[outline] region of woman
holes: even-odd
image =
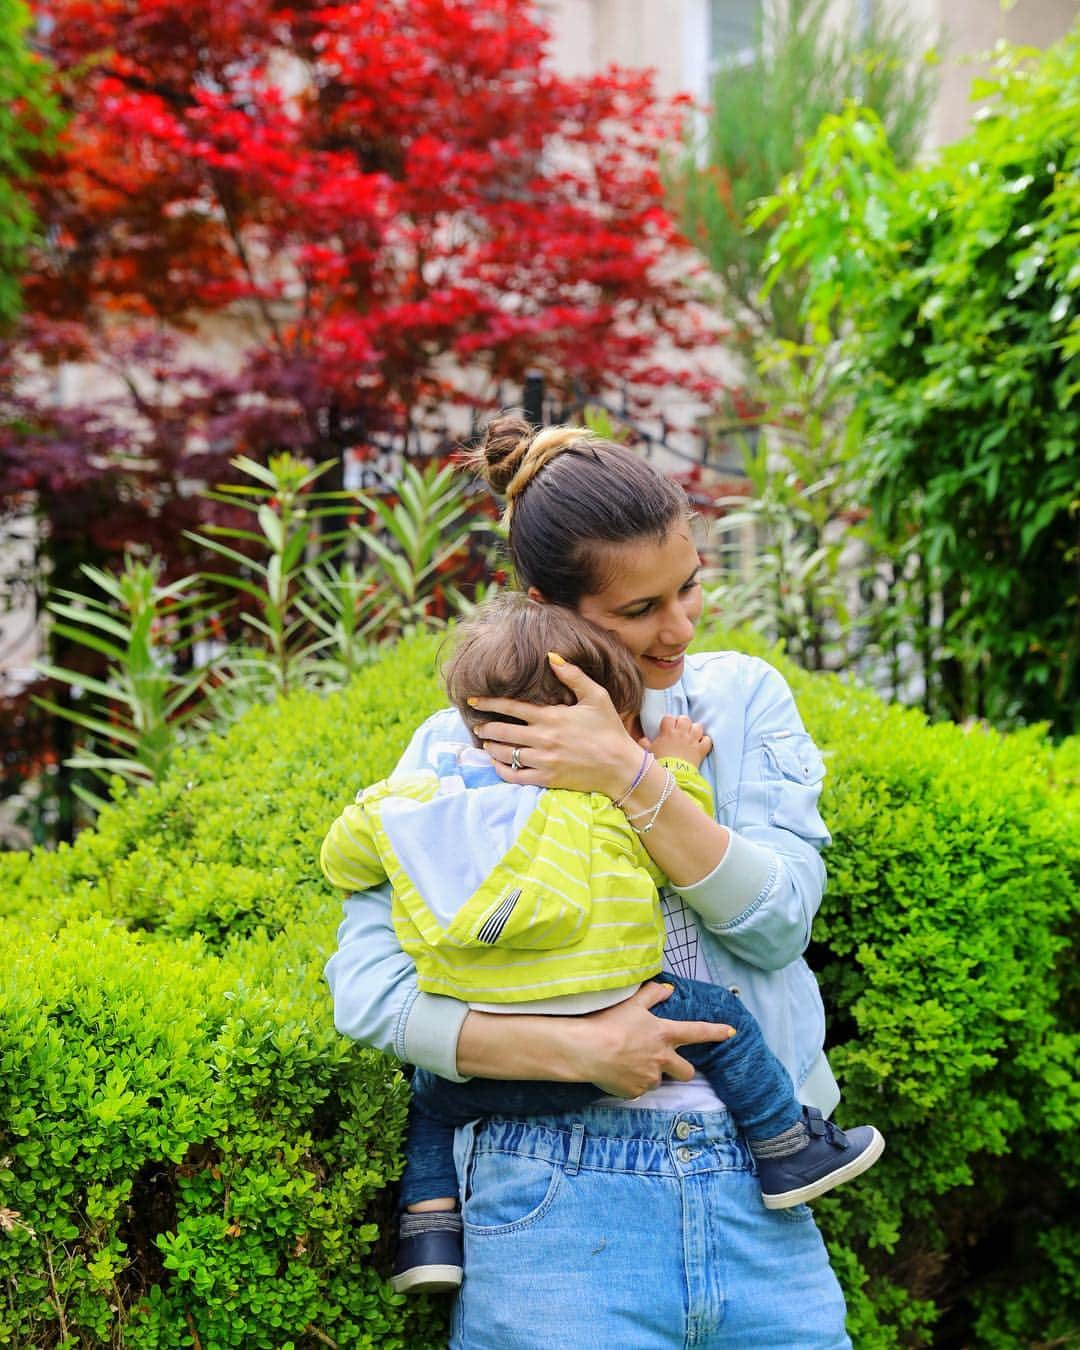
[[[465,1281],[455,1309],[451,1345],[456,1350],[671,1350],[680,1346],[832,1350],[847,1346],[842,1296],[808,1209],[769,1211],[761,1203],[748,1151],[720,1103],[677,1048],[727,1034],[707,1024],[664,1021],[648,1011],[666,992],[654,983],[612,1009],[582,1017],[503,1017],[420,991],[390,925],[388,896],[371,892],[347,904],[337,952],[327,967],[339,1030],[443,1076],[597,1082],[611,1095],[575,1115],[490,1120],[459,1133],[458,1158],[466,1236]],[[641,744],[667,712],[702,722],[714,745],[702,768],[717,804],[712,822],[681,791],[670,794],[643,840],[661,871],[705,878],[669,895],[667,966],[687,976],[724,983],[741,994],[794,1081],[800,1100],[830,1115],[840,1097],[823,1053],[824,1017],[816,982],[801,958],[825,882],[818,851],[829,839],[816,807],[824,769],[781,676],[764,662],[734,653],[685,655],[702,607],[697,558],[685,495],[631,452],[574,428],[549,428],[536,434],[517,418],[499,418],[472,461],[507,502],[510,552],[519,584],[538,600],[568,606],[617,635],[634,655],[647,685],[637,737],[627,732],[605,692],[568,663],[552,662],[578,701],[554,708],[488,698],[475,705],[491,717],[479,731],[506,781],[606,793],[633,814],[655,806],[665,788],[663,771],[653,766],[628,793],[642,762]],[[430,762],[440,742],[468,739],[457,712],[447,709],[420,727],[401,762],[410,770]]]

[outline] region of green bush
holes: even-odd
[[[390,1292],[379,1234],[386,1214],[386,1183],[399,1173],[405,1083],[387,1060],[336,1035],[321,968],[333,944],[340,903],[318,874],[316,851],[330,819],[360,783],[390,770],[414,721],[439,705],[429,646],[393,652],[346,696],[326,701],[304,694],[252,713],[227,736],[184,756],[166,782],[121,799],[69,848],[0,858],[0,931],[5,951],[20,950],[0,979],[0,1346],[121,1345],[133,1347],[421,1346],[429,1341],[429,1312]]]
[[[857,467],[872,479],[874,517],[888,539],[920,556],[927,571],[912,600],[912,623],[917,622],[926,585],[935,594],[932,645],[938,647],[927,694],[945,714],[959,720],[973,712],[1003,726],[1047,719],[1059,734],[1080,732],[1080,603],[1077,530],[1080,436],[1080,30],[1080,25],[1047,52],[999,47],[989,79],[976,81],[972,96],[984,99],[969,135],[914,168],[900,169],[874,114],[854,109],[824,120],[800,170],[763,206],[756,224],[782,211],[769,259],[773,284],[809,275],[807,316],[824,332],[845,332],[846,389],[861,410],[864,443]]]
[[[54,939],[38,938],[5,971],[0,984],[0,1056],[4,1099],[0,1215],[7,1215],[0,1259],[9,1299],[0,1316],[0,1345],[114,1344],[144,1347],[188,1346],[195,1330],[204,1346],[273,1347],[300,1342],[329,1326],[347,1344],[400,1344],[400,1311],[366,1258],[379,1235],[368,1211],[397,1164],[397,1139],[404,1113],[403,1085],[388,1076],[377,1055],[343,1044],[327,1018],[314,941],[292,941],[287,958],[275,944],[250,945],[239,965],[214,959],[197,938],[162,949],[99,919],[76,921]]]
[[[339,901],[319,879],[314,855],[326,825],[359,785],[388,772],[414,724],[441,702],[431,670],[434,645],[427,639],[401,644],[343,694],[323,700],[304,694],[256,711],[203,750],[185,754],[165,783],[122,798],[68,849],[0,859],[0,931],[8,951],[0,991],[0,1346],[432,1347],[445,1342],[441,1311],[393,1295],[385,1282],[386,1183],[398,1173],[405,1086],[390,1062],[335,1035],[320,967],[332,946]],[[872,1178],[817,1207],[849,1296],[855,1345],[1031,1345],[1064,1337],[1080,1323],[1072,1139],[1080,1120],[1075,1078],[1077,977],[1064,952],[1075,922],[1080,863],[1080,745],[926,723],[830,677],[808,676],[781,663],[830,762],[825,811],[837,839],[828,856],[831,880],[811,957],[825,988],[846,1120],[874,1119],[890,1144]]]
[[[1072,1146],[1080,1119],[1080,1089],[1073,1069],[1080,1056],[1075,1014],[1080,988],[1066,952],[1076,939],[1080,870],[1080,797],[1075,740],[1055,752],[1039,729],[1004,735],[979,727],[927,725],[919,713],[885,705],[826,679],[791,675],[802,710],[830,765],[823,810],[836,840],[826,855],[830,881],[810,958],[819,974],[830,1019],[831,1058],[844,1090],[843,1120],[878,1120],[889,1138],[886,1154],[868,1185],[820,1203],[818,1213],[848,1278],[852,1333],[858,1347],[908,1344],[1014,1346],[1050,1343],[1080,1327],[1074,1210],[1080,1174]]]

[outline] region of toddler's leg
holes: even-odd
[[[439,1292],[458,1288],[462,1280],[462,1223],[456,1200],[458,1187],[453,1155],[454,1121],[439,1111],[439,1079],[418,1069],[413,1078],[405,1147],[406,1164],[399,1187],[400,1214],[396,1260],[391,1285],[396,1292]]]
[[[405,1152],[406,1165],[399,1188],[399,1201],[403,1211],[399,1221],[397,1260],[391,1283],[396,1292],[434,1292],[458,1288],[462,1279],[462,1221],[456,1202],[458,1186],[453,1156],[453,1129],[487,1114],[514,1115],[559,1114],[586,1106],[600,1094],[595,1085],[473,1079],[465,1083],[453,1083],[419,1069],[413,1075]]]
[[[757,1022],[739,997],[724,987],[662,974],[658,981],[676,985],[671,997],[651,1009],[654,1013],[670,1020],[701,1020],[732,1025],[736,1034],[727,1041],[681,1047],[680,1053],[704,1074],[749,1140],[771,1139],[801,1125],[801,1108],[795,1097],[790,1075],[767,1045]]]
[[[402,1209],[408,1209],[419,1204],[444,1199],[448,1201],[448,1208],[453,1208],[458,1188],[453,1152],[455,1121],[439,1111],[434,1076],[417,1070],[413,1076],[405,1145],[406,1164],[399,1186],[399,1204]]]
[[[784,1208],[807,1202],[868,1169],[881,1156],[885,1140],[873,1126],[860,1126],[845,1132],[823,1118],[821,1111],[798,1104],[788,1072],[767,1046],[756,1020],[733,992],[721,987],[664,975],[659,980],[676,985],[673,994],[651,1011],[670,1019],[728,1023],[737,1034],[724,1042],[681,1047],[680,1052],[703,1073],[745,1134],[756,1163],[765,1207]]]

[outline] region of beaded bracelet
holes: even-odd
[[[633,821],[652,814],[656,811],[657,807],[655,803],[653,805],[636,812],[624,812],[625,818],[629,821]],[[664,766],[665,776],[665,783],[664,792],[668,791],[668,779],[673,777],[670,769],[666,765]]]
[[[651,765],[654,757],[647,748],[644,752],[642,762],[637,774],[629,786],[612,804],[617,808],[621,807],[626,800],[632,795]]]
[[[665,785],[660,797],[653,807],[641,812],[626,817],[631,829],[639,836],[646,834],[653,828],[661,810],[672,794],[676,785],[675,775],[669,769],[665,769],[666,778]],[[635,819],[639,819],[645,816],[649,816],[648,822],[639,828],[632,823]]]

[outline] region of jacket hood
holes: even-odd
[[[472,747],[441,747],[433,757],[439,782],[438,795],[424,802],[406,798],[389,798],[382,804],[382,825],[402,867],[441,927],[449,928],[455,916],[509,852],[534,811],[543,788],[505,783],[498,776],[488,755]]]

